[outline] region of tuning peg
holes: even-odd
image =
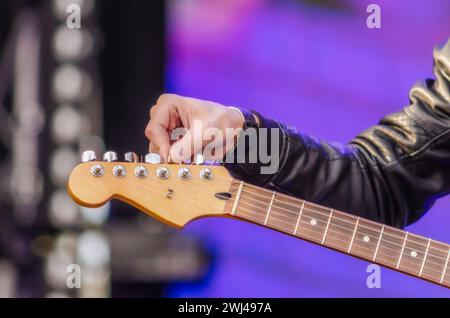
[[[93,151],[90,150],[88,151],[83,152],[82,157],[82,162],[85,163],[89,162],[96,161],[96,153]]]
[[[114,162],[118,161],[118,157],[116,152],[115,152],[109,151],[111,152],[106,152],[103,157],[103,160],[106,162]]]
[[[145,162],[149,164],[160,164],[162,162],[161,157],[159,154],[155,153],[150,153],[145,156]]]
[[[196,154],[195,156],[194,154],[193,162],[191,162],[195,165],[203,165],[205,162],[204,158],[202,154]]]
[[[140,162],[139,161],[139,158],[137,154],[133,152],[129,152],[127,153],[126,153],[124,157],[125,157],[125,162],[136,163]]]

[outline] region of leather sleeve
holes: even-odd
[[[263,140],[268,144],[270,150],[279,156],[279,168],[275,173],[261,174],[261,168],[265,166],[259,155],[256,163],[230,163],[225,165],[233,176],[253,184],[278,190],[300,198],[396,227],[402,228],[416,221],[428,211],[436,199],[450,193],[450,41],[434,50],[434,71],[435,79],[416,84],[410,91],[410,105],[399,112],[387,116],[346,145],[342,145],[318,140],[312,137],[292,131],[276,121],[260,117],[261,127],[254,132],[259,142]],[[264,138],[263,128],[280,128],[279,136]],[[246,152],[255,151],[262,143],[246,145]],[[277,148],[272,145],[276,141],[280,142]],[[245,138],[240,138],[237,144],[243,143]],[[231,153],[235,158],[237,153]]]

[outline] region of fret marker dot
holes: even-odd
[[[417,252],[415,251],[411,251],[410,255],[415,258],[416,256],[417,258]]]
[[[317,225],[317,221],[315,219],[311,219],[310,224],[314,226]]]
[[[370,241],[369,235],[368,237],[367,235],[363,237],[363,241],[367,243],[368,242]]]

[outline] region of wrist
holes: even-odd
[[[239,108],[235,107],[228,107],[228,108],[231,112],[233,114],[233,118],[236,118],[232,121],[233,123],[233,128],[244,128],[245,122],[245,118],[242,112]]]
[[[246,109],[239,108],[235,107],[230,107],[228,108],[232,110],[236,113],[239,114],[240,119],[239,124],[237,128],[241,128],[246,129],[250,127],[253,128],[259,128],[260,126],[260,120],[258,116],[254,113]]]

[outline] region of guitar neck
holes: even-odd
[[[226,204],[226,213],[234,217],[255,223],[347,254],[400,271],[405,273],[450,288],[450,272],[449,267],[450,245],[358,217],[349,214],[275,192],[237,181],[233,181],[230,190],[232,197]]]

